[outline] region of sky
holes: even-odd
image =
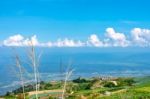
[[[120,46],[139,45],[150,46],[150,38],[146,37],[150,35],[149,31],[150,27],[150,5],[149,7],[150,1],[148,0],[1,0],[0,3],[0,45],[26,45],[22,44],[25,40],[30,38],[34,40],[37,45],[43,45],[38,42],[49,42],[49,44],[57,46],[56,42],[57,43],[62,43],[61,46],[63,46],[63,43],[68,43],[74,45],[81,46],[85,45],[92,46]],[[56,44],[50,44],[50,42],[54,42]],[[7,44],[13,41],[13,44]],[[77,40],[76,42],[73,40]],[[18,43],[20,44],[15,44]],[[117,44],[120,43],[122,44]]]

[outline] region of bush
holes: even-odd
[[[118,86],[132,86],[135,82],[133,78],[119,78],[118,81]]]
[[[111,88],[117,86],[112,82],[106,82],[104,85],[104,87],[108,87]]]
[[[86,90],[90,89],[91,85],[87,83],[82,83],[80,84],[79,85],[79,90]]]
[[[79,77],[79,78],[73,80],[74,83],[84,83],[89,82],[87,80]]]
[[[51,89],[52,85],[53,84],[47,83],[44,87],[44,89],[49,90],[47,89]]]

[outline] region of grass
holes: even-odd
[[[113,94],[114,95],[100,97],[99,99],[150,99],[150,94],[148,93],[144,93],[130,92],[123,92],[125,93]]]
[[[101,93],[101,94],[105,92],[106,91],[114,92],[115,91],[121,90],[123,88],[119,87],[120,88],[116,87],[117,88],[113,87],[115,88],[98,88],[96,89],[84,90],[76,92],[75,94],[77,95],[81,94],[79,95],[83,94],[96,93]]]
[[[145,77],[143,78],[134,78],[136,82],[135,82],[134,86],[126,86],[122,87],[106,88],[100,88],[92,90],[85,90],[79,91],[75,93],[74,98],[73,96],[69,98],[66,99],[77,99],[76,95],[77,96],[81,96],[77,98],[82,99],[81,97],[84,96],[87,98],[85,99],[150,99],[150,81],[149,79],[150,77]],[[110,95],[109,95],[100,94],[107,91],[111,93]]]
[[[102,99],[150,99],[150,78],[149,80],[150,77],[146,77],[142,78],[136,78],[136,82],[138,82],[134,85],[136,86],[131,87],[130,86],[126,92],[124,92],[118,93],[110,95],[111,96],[104,96],[99,98]]]
[[[41,97],[45,97],[53,95],[53,96],[57,95],[61,95],[63,93],[61,92],[50,92],[48,93],[38,94],[39,99]],[[31,94],[30,99],[35,99],[36,97],[36,95],[32,95]]]
[[[147,77],[143,78],[131,78],[127,79],[127,78],[112,79],[112,81],[117,81],[119,85],[117,86],[112,85],[112,83],[107,83],[111,81],[111,79],[107,80],[101,80],[97,78],[89,79],[79,78],[75,80],[69,81],[67,82],[66,89],[66,93],[64,96],[65,99],[150,99],[150,81],[149,79],[150,77]],[[44,99],[48,99],[48,97],[57,97],[56,99],[59,97],[62,97],[62,92],[53,91],[57,89],[54,89],[53,88],[59,88],[62,90],[63,86],[62,88],[61,84],[63,85],[64,83],[57,82],[53,83],[43,82],[42,84],[41,82],[41,86],[43,86],[43,88],[48,88],[53,89],[52,91],[40,93],[39,92],[38,97],[42,97],[41,99],[44,97]],[[31,94],[29,99],[34,99],[36,98],[36,94]],[[8,95],[6,98],[7,99],[11,99]],[[132,79],[136,80],[134,81],[136,82],[132,82]],[[109,84],[112,86],[104,86],[107,85]],[[95,86],[96,83],[96,88]],[[42,89],[44,90],[46,89]]]
[[[150,86],[148,87],[144,87],[133,89],[137,92],[149,92],[150,94]]]

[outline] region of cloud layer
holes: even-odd
[[[59,39],[54,42],[49,41],[45,43],[39,42],[36,35],[34,35],[30,38],[26,38],[23,36],[19,34],[12,36],[9,37],[2,42],[1,41],[1,45],[6,46],[30,46],[31,41],[34,46],[45,47],[124,47],[135,46],[146,47],[150,46],[150,30],[148,29],[135,28],[131,30],[130,34],[127,36],[123,33],[117,32],[112,28],[106,28],[105,33],[103,38],[99,38],[99,36],[95,34],[91,34],[87,39],[86,41],[76,40],[71,39],[67,38],[63,39]]]

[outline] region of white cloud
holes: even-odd
[[[53,46],[60,47],[79,47],[84,46],[84,43],[80,41],[75,41],[71,39],[65,38],[64,40],[58,39],[56,43],[55,41]]]
[[[106,41],[108,43],[110,43],[106,45],[118,46],[125,47],[129,45],[129,41],[127,41],[126,37],[123,33],[119,33],[115,32],[116,31],[112,28],[107,28],[106,31],[106,38],[107,36]]]
[[[150,44],[150,30],[148,29],[134,28],[131,32],[132,39],[132,43],[137,46],[149,46]]]
[[[3,45],[8,46],[29,46],[31,43],[32,41],[32,45],[37,46],[45,45],[46,44],[41,44],[39,43],[37,38],[36,35],[32,36],[30,39],[28,38],[25,39],[22,35],[18,34],[17,35],[11,36],[5,40],[3,41]]]
[[[24,38],[22,35],[18,34],[13,36],[10,36],[8,39],[4,40],[3,44],[7,46],[21,46],[22,44],[22,42]]]
[[[36,46],[45,47],[53,47],[51,46],[58,47],[80,47],[85,45],[84,43],[79,40],[77,41],[73,41],[75,40],[69,39],[67,38],[63,40],[59,39],[55,42],[53,42],[53,43],[49,41],[49,42],[44,43],[40,43],[38,40],[36,35],[32,36],[31,38],[27,38],[25,39],[22,35],[18,34],[17,35],[11,36],[10,37],[3,41],[3,45],[6,46],[30,46],[30,45],[32,41],[32,45]]]
[[[40,45],[37,39],[37,36],[35,35],[31,37],[31,41],[34,46],[39,45]]]
[[[88,46],[92,46],[99,47],[103,46],[103,42],[101,41],[100,40],[96,34],[92,34],[88,39],[87,44]]]
[[[44,42],[39,42],[36,35],[34,35],[30,38],[26,38],[23,36],[19,34],[12,36],[9,37],[2,42],[2,44],[0,41],[0,45],[9,46],[28,46],[32,43],[34,46],[47,47],[120,47],[137,46],[142,46],[147,47],[145,46],[150,46],[150,30],[148,29],[135,28],[131,30],[131,34],[127,36],[129,37],[127,38],[124,33],[120,33],[116,32],[113,28],[107,28],[106,31],[105,36],[101,39],[95,34],[90,35],[85,41],[69,39],[70,38],[60,39],[56,40],[58,41],[50,42],[50,41],[43,43]]]
[[[43,47],[52,47],[53,45],[53,43],[49,41],[50,42],[44,43],[40,43],[40,46]]]

